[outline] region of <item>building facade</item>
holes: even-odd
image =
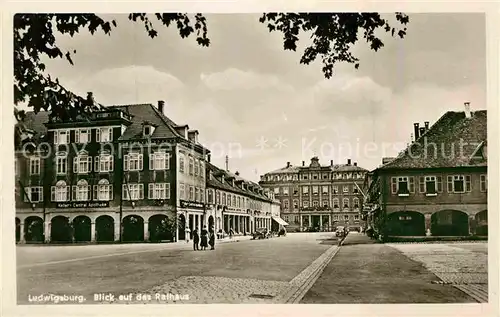
[[[21,242],[68,242],[155,241],[183,239],[186,220],[203,213],[206,187],[205,174],[205,161],[209,151],[197,142],[198,131],[190,131],[188,126],[177,125],[164,115],[164,102],[160,101],[156,107],[151,104],[112,106],[91,114],[89,118],[76,119],[70,122],[63,122],[43,112],[37,114],[29,113],[22,126],[22,136],[16,146],[16,241]]]
[[[360,211],[362,207],[362,196],[360,190],[367,170],[358,166],[349,159],[346,164],[335,164],[331,160],[330,165],[321,165],[317,157],[312,157],[309,165],[305,166],[305,161],[302,162],[302,166],[292,166],[289,161],[285,167],[262,175],[260,185],[271,190],[280,202],[280,213],[285,222],[289,223],[289,230],[296,231],[333,231],[336,226],[345,226],[358,229],[363,227],[363,222],[360,217]]]
[[[386,236],[451,236],[487,235],[487,136],[486,131],[487,111],[471,112],[468,103],[464,112],[447,112],[430,128],[427,121],[422,129],[417,122],[414,126],[415,141],[396,158],[386,160],[382,166],[373,171],[365,184],[367,191],[366,203],[371,206],[366,215],[370,224],[379,235]]]

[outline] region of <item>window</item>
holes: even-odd
[[[90,134],[88,129],[78,129],[76,130],[75,131],[75,142],[78,143],[84,144],[88,143],[90,138]]]
[[[185,198],[185,185],[183,184],[179,184],[179,199],[184,200]]]
[[[170,168],[170,156],[168,153],[162,152],[155,152],[157,153],[152,153],[150,154],[149,163],[149,169],[152,170],[166,170]]]
[[[482,192],[486,192],[487,190],[487,175],[485,174],[481,175],[480,176],[480,191]]]
[[[142,170],[143,166],[143,154],[135,153],[130,153],[124,156],[124,170],[127,171],[138,171]]]
[[[91,170],[92,158],[86,154],[79,154],[79,155],[73,158],[73,171],[74,173],[83,174],[87,173]]]
[[[90,200],[90,187],[87,182],[86,180],[82,179],[77,182],[76,186],[73,186],[72,199],[72,200],[77,201],[86,201]]]
[[[293,195],[295,196],[299,194],[299,190],[298,187],[294,187],[293,190]]]
[[[309,192],[309,187],[307,186],[303,186],[302,189],[303,194],[308,194]]]
[[[284,187],[283,190],[283,195],[288,196],[289,192],[289,188],[288,187]]]
[[[284,202],[284,210],[288,210],[289,208],[289,202],[290,201],[286,200]]]
[[[59,174],[66,174],[67,170],[67,158],[65,154],[63,155],[57,155],[56,158],[56,173]]]
[[[33,203],[42,202],[43,200],[43,187],[39,186],[35,187],[26,187],[25,189],[26,195],[24,195],[24,201]]]
[[[66,182],[62,180],[61,180],[56,183],[56,185],[51,187],[51,200],[57,202],[61,202],[68,201],[69,199],[69,186],[67,186]]]
[[[328,208],[328,201],[323,201],[322,204],[323,202],[323,207],[326,208]]]
[[[195,187],[191,186],[189,188],[189,199],[190,201],[194,201],[195,199],[195,195],[194,188]]]
[[[304,208],[308,208],[309,206],[309,201],[305,200],[307,201],[303,201],[303,206]]]
[[[97,128],[96,131],[96,142],[111,142],[113,139],[113,129],[109,127],[105,127],[107,128]]]
[[[204,179],[205,177],[205,165],[203,161],[200,161],[200,169],[199,173],[201,178]]]
[[[208,203],[209,203],[213,204],[214,202],[214,197],[213,192],[212,190],[208,190],[207,193],[207,197]]]
[[[220,204],[220,192],[218,191],[216,191],[216,204]]]
[[[235,207],[236,205],[236,196],[234,195],[232,195],[232,206]]]
[[[200,201],[200,192],[199,188],[196,187],[195,190],[195,201],[198,201],[196,202]]]
[[[402,176],[400,177],[392,177],[391,180],[391,190],[393,194],[397,194],[401,196],[406,196],[414,192],[414,178],[412,177]]]
[[[324,195],[328,194],[328,186],[322,186],[322,194]]]
[[[344,215],[344,220],[347,221],[349,220],[349,215]]]
[[[182,173],[184,173],[185,169],[185,159],[183,154],[179,154],[179,171]]]
[[[353,193],[355,194],[359,194],[359,190],[357,186],[355,185],[353,188]]]
[[[299,205],[298,200],[293,200],[293,202],[294,210],[298,210],[299,206],[298,207],[298,203]]]
[[[123,194],[122,196],[124,200],[139,200],[144,199],[144,188],[143,184],[138,184],[137,183],[133,184],[123,184],[122,190]]]
[[[303,179],[306,180],[308,179],[308,176],[307,175],[303,175]]]
[[[359,209],[360,205],[359,207],[359,198],[355,197],[353,200],[353,206],[355,209]]]
[[[189,174],[192,175],[194,174],[194,159],[191,157],[189,157]]]
[[[59,131],[54,131],[54,144],[59,145],[69,144],[69,131],[67,130],[57,130]]]
[[[109,201],[113,200],[113,189],[112,185],[110,185],[108,180],[106,179],[103,179],[99,180],[98,185],[94,185],[94,197],[93,195],[94,200],[103,201]]]
[[[333,206],[335,209],[339,209],[339,200],[338,198],[334,198],[333,201]]]
[[[94,166],[95,164],[94,170],[97,172],[109,172],[113,171],[114,162],[114,158],[112,155],[108,154],[103,154],[95,157],[94,162]]]
[[[275,187],[274,190],[274,194],[279,194],[279,187]]]
[[[38,157],[33,157],[31,158],[30,159],[30,175],[39,175],[40,173],[40,158]]]
[[[469,175],[454,175],[452,176],[448,176],[448,192],[457,193],[471,192],[471,176]]]
[[[343,188],[343,193],[349,193],[349,186],[348,185],[344,185]]]
[[[170,184],[168,183],[151,183],[149,184],[148,185],[148,199],[169,199],[170,197]]]
[[[319,202],[317,201],[313,201],[313,207],[317,208],[319,206]]]
[[[419,189],[420,193],[433,194],[437,194],[437,192],[441,192],[442,190],[442,179],[439,175],[438,177],[434,176],[421,176],[419,179]]]
[[[349,200],[348,198],[344,198],[343,201],[343,208],[349,208]]]
[[[194,175],[197,176],[199,175],[199,161],[196,159],[195,158],[194,165]]]
[[[318,179],[318,175],[316,174],[314,174],[313,177],[314,180]]]
[[[359,215],[354,215],[354,220],[359,220]]]
[[[226,200],[226,194],[224,193],[222,193],[222,205],[227,205]]]
[[[294,181],[298,180],[298,175],[293,175],[293,179]]]
[[[334,186],[332,187],[333,193],[334,194],[338,194],[338,186]]]
[[[339,217],[338,219],[338,215],[333,215],[333,219],[334,221],[338,221]]]
[[[314,195],[318,195],[319,191],[319,187],[317,186],[313,186],[312,189],[313,189],[313,193]]]
[[[323,174],[323,179],[328,179],[328,174]]]
[[[145,136],[149,136],[151,133],[151,127],[149,126],[144,126],[144,134]]]

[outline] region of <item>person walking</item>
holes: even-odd
[[[190,230],[189,226],[186,226],[185,231],[185,235],[186,243],[189,243],[190,239],[191,230]]]
[[[232,239],[234,232],[232,228],[230,228],[229,233],[229,238]]]
[[[201,245],[201,250],[206,250],[206,249],[208,246],[208,233],[206,225],[204,225],[202,230],[201,231],[201,242],[200,247]]]
[[[200,237],[198,232],[198,228],[197,226],[193,232],[193,248],[196,252],[196,250],[200,250],[199,247],[199,243]]]
[[[209,244],[211,248],[210,249],[210,250],[214,250],[215,248],[215,231],[213,225],[210,229],[209,234]]]

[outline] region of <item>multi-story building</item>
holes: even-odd
[[[74,241],[130,241],[183,239],[185,222],[193,218],[203,222],[205,194],[205,158],[210,152],[197,142],[198,132],[189,130],[188,125],[177,125],[164,115],[164,102],[160,101],[157,108],[151,104],[112,106],[91,114],[89,118],[63,122],[45,112],[29,113],[21,126],[16,127],[21,131],[16,148],[16,229],[17,241],[69,242]]]
[[[249,234],[260,228],[264,228],[271,229],[272,210],[273,206],[279,206],[279,202],[274,199],[273,194],[255,183],[244,179],[237,172],[233,174],[227,170],[221,169],[211,164],[208,164],[207,187],[207,203],[209,212],[215,221],[215,227],[217,231],[220,229],[227,234],[231,228],[237,234]]]
[[[360,228],[364,224],[360,218],[362,198],[360,189],[367,170],[358,166],[357,163],[351,164],[351,159],[347,159],[347,164],[334,164],[332,160],[329,165],[320,165],[318,157],[312,157],[309,165],[305,166],[305,161],[302,162],[302,166],[292,166],[289,161],[285,167],[265,174],[261,178],[260,185],[271,190],[281,202],[281,217],[290,224],[289,229],[299,231],[313,230],[330,231],[340,225],[352,228]]]
[[[472,234],[487,235],[487,114],[486,110],[471,112],[470,105],[466,103],[464,112],[446,112],[432,127],[427,121],[422,128],[418,122],[414,124],[415,141],[395,158],[385,160],[384,164],[372,172],[367,183],[367,202],[371,207],[367,215],[371,225],[379,235],[388,236],[462,236]]]

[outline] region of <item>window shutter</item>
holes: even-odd
[[[78,173],[78,157],[74,157],[73,160],[73,173]]]
[[[395,177],[391,177],[391,188],[392,194],[396,194],[397,192],[397,178]]]
[[[31,195],[30,196],[31,190],[29,187],[25,187],[23,193],[24,191],[23,197],[24,195],[24,202],[28,202],[30,201],[29,198]]]
[[[112,143],[113,140],[113,128],[109,128],[109,138]]]
[[[153,170],[154,168],[154,158],[155,154],[154,153],[150,153],[149,158],[149,170]]]
[[[91,172],[92,170],[92,157],[90,156],[87,157],[87,162],[88,172]]]
[[[165,156],[165,169],[168,169],[166,170],[170,169],[170,155],[168,152]]]
[[[166,193],[166,199],[170,199],[170,183],[166,183],[166,191],[165,189]]]
[[[139,154],[139,170],[142,171],[143,169],[143,154]]]
[[[441,176],[437,176],[436,179],[437,187],[436,185],[437,189],[437,192],[442,192],[443,190],[442,182],[442,178]]]
[[[58,132],[56,131],[53,132],[54,138],[54,144],[58,144]]]
[[[409,184],[409,191],[410,193],[414,193],[415,191],[415,183],[414,183],[415,181],[413,176],[411,176],[408,178]]]
[[[75,130],[75,143],[81,143],[79,142],[80,138],[80,130]]]
[[[100,165],[99,167],[100,161],[100,160],[99,156],[96,156],[94,160],[94,170],[95,172],[99,172],[100,170]]]
[[[124,158],[123,170],[126,171],[128,171],[129,165],[129,156],[127,155],[125,155]]]
[[[114,193],[113,189],[114,189],[113,185],[108,185],[109,197],[110,202],[112,199],[113,201],[113,191]]]
[[[56,199],[56,190],[55,186],[52,186],[51,189],[51,201],[55,201]]]
[[[424,194],[426,185],[425,181],[425,177],[424,176],[420,176],[419,179],[419,192]]]
[[[126,184],[122,184],[122,198],[123,200],[127,200],[127,191]]]
[[[112,154],[110,157],[109,155],[110,163],[110,171],[113,171],[114,169],[114,157]]]
[[[154,185],[155,184],[151,183],[149,184],[148,185],[148,199],[153,199],[154,195]]]
[[[91,200],[92,192],[92,187],[93,186],[89,185],[87,187],[87,200]]]
[[[144,199],[144,188],[143,184],[139,184],[139,199]]]
[[[77,186],[72,186],[72,200],[75,201],[76,201],[76,192]]]
[[[466,175],[465,178],[465,191],[467,192],[471,192],[471,177],[470,175]]]
[[[100,128],[97,128],[96,131],[96,142],[100,142]]]
[[[447,176],[447,191],[450,193],[454,192],[453,191],[453,176]]]
[[[93,196],[93,200],[98,200],[98,185],[94,185],[93,187],[94,191]]]

